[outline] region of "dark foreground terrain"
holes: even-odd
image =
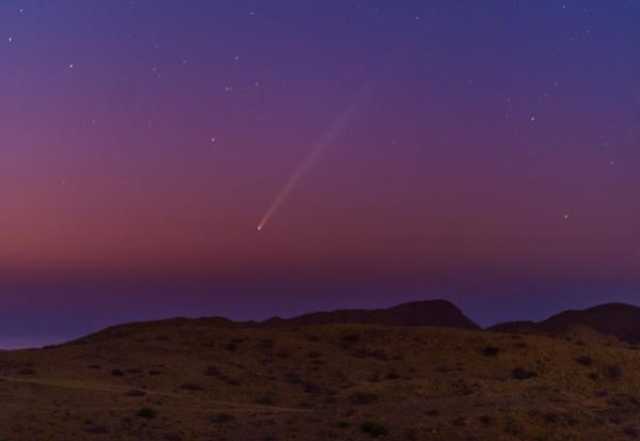
[[[554,336],[492,332],[470,329],[423,327],[391,327],[351,324],[304,325],[295,327],[233,326],[219,319],[175,320],[118,326],[65,345],[35,350],[0,352],[0,441],[55,440],[274,440],[536,440],[640,440],[640,351],[633,345],[579,326]]]

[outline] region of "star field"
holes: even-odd
[[[225,314],[245,318],[300,312],[318,307],[379,306],[416,298],[449,297],[476,311],[480,323],[500,319],[486,305],[489,299],[509,303],[507,316],[539,317],[559,306],[589,304],[596,299],[639,301],[640,149],[640,4],[636,1],[369,1],[135,1],[7,0],[0,5],[0,269],[8,329],[19,337],[45,316],[59,335],[69,335],[121,319],[179,315]],[[338,116],[354,105],[355,110],[342,130],[305,165]],[[300,167],[303,171],[264,229],[255,227]],[[371,98],[358,101],[358,90],[371,83]],[[249,308],[231,306],[230,299],[247,301]],[[27,314],[26,326],[8,319]],[[53,318],[47,311],[65,304]]]

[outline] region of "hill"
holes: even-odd
[[[578,339],[555,339],[539,335],[518,335],[466,329],[409,326],[398,327],[356,324],[303,325],[294,327],[245,326],[219,319],[178,319],[117,326],[67,344],[42,349],[0,352],[0,438],[13,441],[50,440],[163,440],[170,441],[209,440],[285,441],[294,440],[445,440],[450,441],[583,440],[630,440],[640,438],[640,359],[637,347],[582,336]]]
[[[509,322],[492,326],[489,330],[501,332],[522,333],[538,333],[550,335],[557,335],[566,333],[577,327],[586,327],[605,335],[613,336],[627,342],[632,343],[640,342],[640,308],[631,305],[615,303],[609,303],[582,310],[571,310],[562,312],[540,322]]]
[[[289,319],[274,318],[261,323],[267,327],[300,326],[334,324],[370,324],[392,326],[432,326],[468,329],[479,329],[479,326],[463,314],[461,310],[451,303],[444,300],[432,300],[407,303],[386,309],[367,310],[363,309],[341,310],[329,312],[320,312],[303,315]]]

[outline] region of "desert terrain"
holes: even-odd
[[[63,345],[38,349],[0,352],[0,441],[65,440],[240,440],[255,441],[298,440],[397,440],[480,441],[625,440],[640,439],[640,346],[578,324],[555,334],[499,332],[476,329],[464,322],[447,326],[390,326],[351,323],[301,324],[239,324],[220,319],[177,319],[117,326]],[[408,309],[431,306],[415,304]]]

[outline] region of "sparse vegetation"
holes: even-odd
[[[196,439],[262,439],[267,435],[283,441],[290,439],[388,439],[412,441],[427,439],[493,441],[497,439],[542,441],[581,440],[584,427],[590,427],[590,439],[634,440],[635,416],[640,408],[640,362],[636,351],[624,345],[605,346],[596,340],[583,347],[562,339],[494,333],[445,329],[406,329],[357,326],[330,326],[291,330],[205,328],[182,323],[175,335],[158,325],[139,336],[134,330],[112,347],[104,340],[49,349],[41,359],[41,352],[0,353],[0,368],[20,382],[0,381],[3,394],[28,409],[36,390],[48,407],[32,421],[18,415],[24,428],[35,424],[41,434],[53,426],[67,439],[153,439],[169,441]],[[0,428],[15,426],[7,416],[0,415]],[[37,369],[37,375],[17,377],[18,370]],[[49,409],[57,409],[55,424],[48,426]],[[161,342],[152,337],[163,332],[172,338]],[[232,354],[223,345],[232,343],[238,347]],[[14,436],[11,441],[31,441],[28,437]],[[319,338],[310,343],[309,334]],[[288,355],[278,358],[280,350]],[[98,364],[102,369],[87,368]]]
[[[203,391],[204,389],[201,385],[194,383],[184,383],[180,385],[180,388],[184,390],[195,392]]]
[[[257,404],[270,406],[275,404],[275,398],[273,394],[269,393],[259,396],[256,400]]]
[[[157,411],[152,408],[148,407],[144,407],[140,409],[139,409],[135,416],[141,417],[139,418],[151,419],[155,418],[157,415]]]
[[[367,405],[378,401],[379,397],[377,394],[370,392],[356,392],[351,394],[349,398],[351,403],[357,405]]]
[[[236,417],[230,414],[226,413],[219,413],[210,417],[210,422],[212,423],[219,424],[223,424],[235,421]]]
[[[584,366],[589,366],[593,365],[593,360],[590,356],[584,355],[576,358],[577,363],[578,363]]]
[[[375,438],[387,435],[388,431],[386,427],[382,424],[377,422],[371,421],[367,421],[362,423],[360,427],[361,431]]]
[[[516,379],[517,380],[526,380],[534,378],[538,376],[536,372],[532,371],[526,369],[521,367],[518,367],[512,370],[512,378]]]
[[[129,390],[126,394],[126,396],[131,397],[141,397],[146,396],[146,392],[136,389],[131,389],[133,390]]]
[[[607,376],[612,380],[620,380],[623,376],[623,370],[621,366],[617,365],[611,365],[607,367]]]
[[[482,352],[484,356],[489,357],[495,357],[499,354],[500,350],[498,347],[492,346],[486,346],[483,350]]]

